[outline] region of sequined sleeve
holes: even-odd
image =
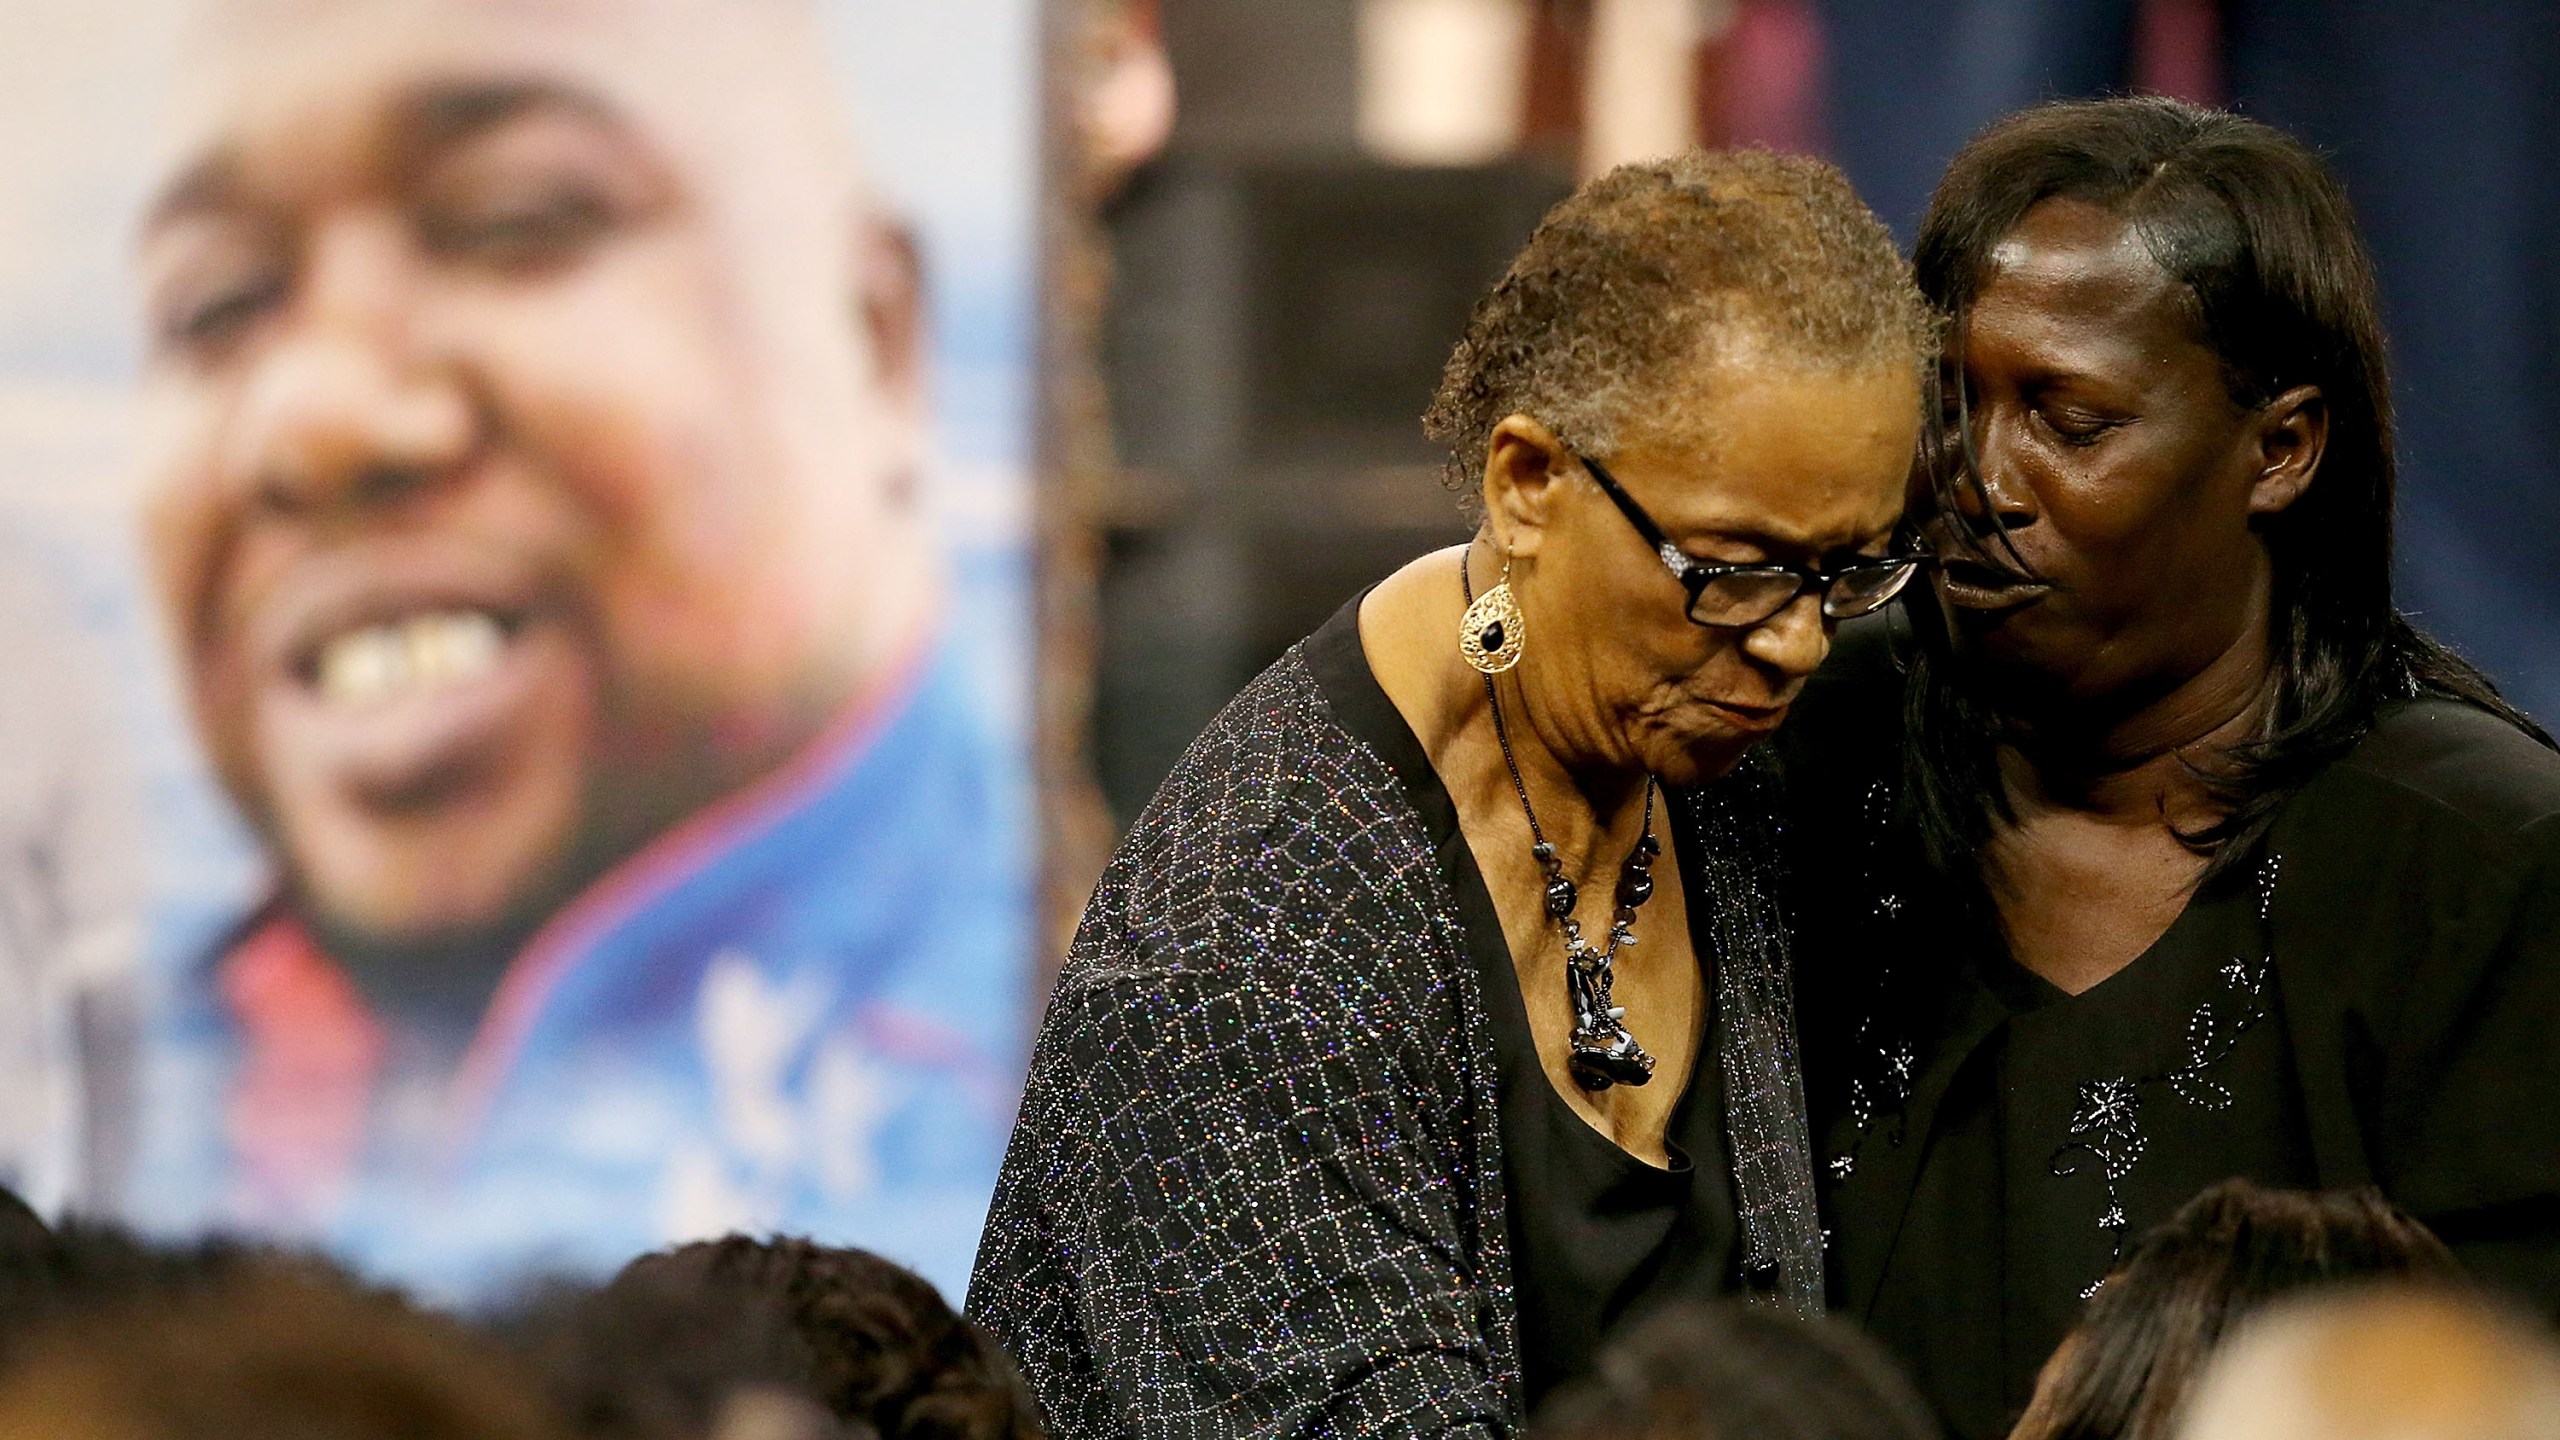
[[[969,1299],[969,1309],[1018,1355],[1059,1437],[1508,1436],[1518,1427],[1518,1381],[1488,1026],[1418,819],[1380,760],[1329,723],[1302,666],[1284,659],[1200,739],[1126,842],[1093,901],[1046,1020]]]

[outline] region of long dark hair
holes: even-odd
[[[2372,268],[2341,187],[2306,146],[2267,125],[2162,97],[2045,104],[1993,124],[1958,153],[1933,196],[1918,238],[1914,262],[1921,291],[1953,321],[1949,345],[1961,346],[1965,313],[1984,281],[1989,254],[2041,201],[2065,197],[2099,206],[2131,223],[2160,267],[2191,294],[2203,340],[2219,357],[2233,401],[2252,408],[2297,385],[2318,386],[2328,413],[2328,438],[2315,483],[2290,507],[2259,524],[2274,572],[2270,629],[2274,692],[2259,734],[2202,772],[2221,819],[2183,838],[2221,870],[2262,837],[2284,799],[2363,738],[2386,703],[2429,695],[2471,703],[2552,744],[2478,669],[2412,625],[2392,605],[2393,427],[2384,337]],[[1997,717],[1955,677],[1942,614],[1925,594],[1908,606],[1918,640],[1906,700],[1907,789],[1932,863],[1969,880],[2005,795],[1994,768]],[[1949,434],[1934,435],[1922,463],[1941,507],[1983,490],[1962,419]]]
[[[2171,1440],[2189,1395],[2221,1339],[2261,1307],[2282,1296],[2329,1285],[2388,1280],[2452,1287],[2462,1283],[2460,1267],[2440,1239],[2371,1190],[2315,1193],[2264,1189],[2244,1180],[2231,1180],[2204,1191],[2141,1240],[2124,1265],[2108,1279],[2046,1370],[2012,1440]]]

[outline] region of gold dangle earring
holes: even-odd
[[[1481,596],[1472,597],[1460,623],[1458,641],[1462,659],[1474,670],[1489,676],[1511,670],[1520,660],[1524,649],[1525,629],[1522,613],[1508,584],[1512,558],[1506,547],[1502,578]],[[1462,586],[1472,588],[1462,558]]]

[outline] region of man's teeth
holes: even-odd
[[[334,704],[361,704],[436,688],[476,677],[496,667],[508,640],[496,618],[479,611],[451,611],[420,615],[351,632],[330,642],[320,654],[316,681],[321,695]]]

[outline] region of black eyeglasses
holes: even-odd
[[[1704,627],[1745,628],[1769,621],[1809,589],[1820,593],[1823,615],[1833,619],[1849,619],[1873,613],[1895,598],[1925,562],[1921,557],[1899,556],[1858,562],[1831,572],[1785,563],[1721,564],[1698,561],[1678,548],[1599,461],[1577,456],[1597,484],[1654,550],[1688,595],[1687,618]]]

